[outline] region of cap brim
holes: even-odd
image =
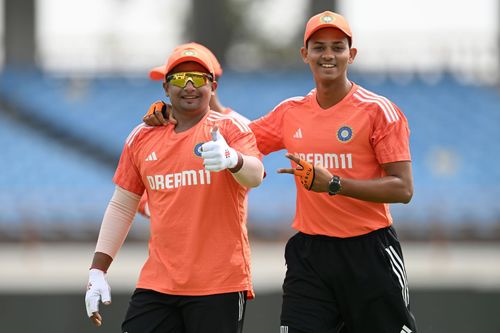
[[[337,29],[343,32],[348,38],[352,40],[352,38],[351,33],[347,31],[344,29],[343,28],[331,23],[323,23],[325,24],[321,24],[316,27],[309,33],[307,37],[304,41],[304,46],[314,33],[321,29],[328,28]]]
[[[166,67],[164,64],[163,66],[159,66],[154,68],[150,70],[149,75],[150,79],[153,80],[162,80],[165,78],[166,72]]]
[[[203,60],[198,57],[190,56],[184,56],[177,59],[172,63],[168,64],[168,68],[165,68],[166,74],[174,69],[179,64],[192,61],[197,63],[204,67],[213,77],[215,75],[214,74],[211,64]]]

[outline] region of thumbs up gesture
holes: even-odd
[[[204,161],[205,170],[218,172],[229,168],[229,169],[233,168],[237,165],[238,161],[238,153],[233,148],[229,147],[224,138],[216,125],[211,132],[212,137],[212,141],[204,143],[201,147],[202,151],[201,155]]]

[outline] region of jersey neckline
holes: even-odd
[[[175,125],[171,127],[172,136],[175,138],[180,138],[191,135],[191,133],[195,131],[195,129],[203,123],[209,115],[213,111],[209,109],[205,114],[200,120],[198,120],[200,121],[190,128],[184,131],[177,133],[175,130]]]
[[[325,109],[320,106],[317,100],[317,88],[313,89],[311,96],[311,102],[313,105],[315,110],[319,112],[330,112],[342,107],[346,102],[346,101],[350,99],[353,94],[358,90],[358,85],[352,81],[351,80],[352,86],[348,93],[337,103],[330,107]]]

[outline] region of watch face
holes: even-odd
[[[333,181],[333,183],[332,181],[329,185],[329,188],[330,192],[336,192],[339,188],[339,184]]]
[[[330,180],[329,185],[329,194],[333,195],[337,193],[340,189],[341,185],[340,184],[340,178],[336,176],[335,176]]]

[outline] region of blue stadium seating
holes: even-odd
[[[0,113],[0,140],[2,147],[2,171],[0,175],[0,200],[2,208],[0,212],[0,228],[15,233],[29,227],[43,231],[50,226],[64,228],[68,224],[83,225],[84,223],[98,225],[114,187],[111,181],[112,171],[103,167],[91,158],[77,153],[73,150],[15,123]]]
[[[500,221],[500,183],[499,152],[500,132],[496,128],[500,121],[500,93],[493,88],[464,85],[451,76],[445,76],[434,84],[415,78],[403,83],[388,78],[381,80],[373,76],[354,73],[351,77],[355,82],[394,101],[404,112],[410,122],[415,192],[411,205],[393,205],[393,214],[398,223],[409,224],[416,228],[424,228],[435,222],[453,225],[472,221],[480,226],[487,226]],[[0,94],[3,99],[23,109],[26,116],[35,116],[79,138],[100,146],[113,153],[119,154],[126,136],[138,123],[152,101],[162,98],[164,94],[159,83],[143,79],[117,78],[72,79],[50,77],[40,73],[5,70],[0,76]],[[8,209],[0,211],[0,221],[14,220],[21,211],[50,220],[53,215],[50,211],[61,213],[61,206],[74,208],[89,193],[98,193],[87,202],[88,209],[68,209],[63,213],[74,214],[76,219],[100,217],[110,194],[110,180],[113,170],[104,169],[86,157],[1,119],[0,136],[5,157],[15,167],[0,174],[2,207],[22,205],[23,209],[16,212]],[[251,119],[255,119],[265,114],[283,99],[306,94],[313,86],[310,74],[304,72],[284,73],[236,73],[226,72],[220,83],[219,94],[224,103]],[[293,217],[295,191],[292,176],[275,174],[276,168],[289,165],[281,151],[264,158],[268,177],[262,186],[251,191],[249,202],[251,223],[259,227],[288,225]],[[65,205],[57,205],[57,197],[61,190],[64,195]]]
[[[145,80],[130,81],[124,78],[116,79],[81,79],[51,78],[35,72],[16,72],[6,71],[0,78],[0,89],[7,101],[19,106],[27,113],[37,117],[41,117],[47,122],[72,132],[76,136],[110,151],[121,151],[125,139],[131,130],[141,122],[142,116],[152,100],[161,98],[161,94],[155,94],[155,90],[151,83]]]

